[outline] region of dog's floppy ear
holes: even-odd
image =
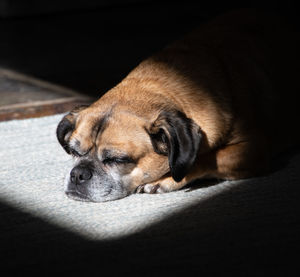
[[[83,105],[75,108],[68,114],[64,116],[58,125],[57,128],[56,132],[57,138],[59,142],[67,153],[70,154],[70,149],[68,145],[68,141],[71,135],[74,130],[76,122],[79,112],[88,107],[87,105]]]
[[[160,154],[168,155],[171,174],[174,180],[177,182],[181,181],[186,175],[196,159],[202,135],[201,136],[200,127],[191,119],[186,117],[184,113],[177,111],[163,111],[154,122],[148,131],[155,151]]]

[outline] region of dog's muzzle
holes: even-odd
[[[96,164],[92,161],[87,160],[83,160],[76,165],[71,171],[66,180],[66,187],[65,192],[67,196],[75,200],[84,201],[99,202],[103,202],[116,199],[125,197],[129,193],[124,186],[123,182],[117,178],[116,180],[115,176],[106,172],[101,166]]]

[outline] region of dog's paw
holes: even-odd
[[[147,184],[143,184],[139,186],[138,187],[136,191],[136,193],[147,193],[151,194],[158,193],[163,193],[165,192],[161,187],[159,183],[149,183]]]
[[[158,181],[151,183],[141,185],[137,188],[136,192],[139,193],[148,193],[152,194],[155,193],[163,193],[172,191],[177,190],[183,187],[186,183],[185,181],[177,182],[171,177],[166,177],[166,178],[158,180]]]

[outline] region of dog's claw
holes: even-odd
[[[157,184],[153,186],[152,185],[149,189],[149,192],[148,193],[152,194],[156,193],[160,186],[161,185]]]
[[[136,190],[136,193],[143,193],[144,191],[145,184],[141,184],[143,185],[138,186]]]

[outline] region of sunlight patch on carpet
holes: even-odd
[[[117,238],[135,233],[200,201],[204,201],[236,185],[229,182],[224,182],[210,187],[188,191],[187,189],[171,193],[154,195],[140,194],[132,195],[123,199],[104,203],[94,203],[74,201],[66,197],[63,190],[63,179],[72,166],[72,159],[65,153],[57,142],[55,134],[56,126],[63,115],[58,115],[41,118],[6,122],[0,123],[0,134],[1,138],[0,153],[0,166],[1,170],[0,189],[0,201],[17,209],[41,218],[45,221],[60,226],[89,239],[103,240]]]

